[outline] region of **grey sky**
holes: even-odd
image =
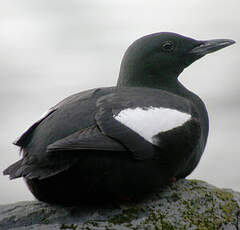
[[[10,143],[19,135],[46,110],[64,97],[88,88],[114,85],[117,80],[120,62],[124,52],[131,42],[140,37],[147,34],[160,31],[172,31],[198,39],[230,38],[236,40],[237,44],[206,57],[195,63],[183,72],[180,79],[187,87],[201,96],[206,103],[210,117],[210,135],[207,148],[198,167],[190,177],[202,179],[221,187],[229,187],[240,190],[238,163],[240,159],[238,147],[240,106],[239,56],[240,33],[239,29],[240,19],[240,0],[223,1],[211,0],[171,0],[167,1],[145,0],[123,0],[119,1],[103,0],[43,0],[39,1],[27,0],[0,0],[0,77],[1,81],[0,90],[1,119],[0,158],[0,171],[18,159],[18,149]],[[22,180],[9,181],[8,178],[0,175],[0,204],[22,200],[33,199]]]

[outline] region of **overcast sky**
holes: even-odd
[[[182,73],[180,80],[190,89],[199,95],[205,102],[209,112],[210,120],[210,134],[208,144],[202,160],[195,171],[189,178],[201,179],[220,187],[229,187],[240,191],[240,169],[239,165],[240,155],[238,144],[239,140],[240,94],[239,68],[240,50],[240,33],[239,29],[240,21],[240,0],[221,1],[217,0],[171,0],[167,1],[147,0],[94,0],[43,0],[39,1],[27,0],[0,0],[0,104],[1,108],[0,121],[0,171],[15,161],[19,159],[18,148],[10,143],[19,135],[46,110],[68,95],[90,88],[115,85],[118,75],[120,62],[125,50],[135,39],[150,33],[162,31],[170,31],[175,32],[198,39],[230,38],[238,42],[235,45],[205,57],[192,65]],[[33,199],[21,178],[10,182],[6,176],[0,175],[0,204]]]

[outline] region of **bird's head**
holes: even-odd
[[[225,39],[221,39],[207,40],[205,41],[192,39],[175,33],[163,32],[145,36],[135,41],[126,51],[121,64],[120,73],[117,86],[128,86],[147,87],[160,88],[163,86],[177,82],[177,78],[184,69],[198,59],[209,53],[211,53],[235,43],[233,40]]]

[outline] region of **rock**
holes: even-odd
[[[202,181],[194,180],[181,180],[157,193],[151,195],[141,202],[121,205],[117,208],[112,206],[104,207],[89,207],[85,206],[79,207],[66,207],[49,205],[41,202],[35,201],[20,202],[12,204],[0,206],[0,229],[23,230],[60,230],[64,229],[75,230],[85,229],[88,230],[92,229],[101,230],[119,229],[126,230],[131,229],[148,230],[155,229],[159,230],[164,229],[170,230],[175,229],[180,230],[184,229],[191,230],[216,230],[220,229],[233,230],[237,230],[240,207],[240,193],[227,189],[219,189]]]

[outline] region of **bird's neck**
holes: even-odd
[[[177,72],[173,71],[172,73],[167,72],[169,73],[154,74],[144,73],[144,71],[137,72],[131,71],[130,72],[131,68],[121,68],[120,70],[120,74],[118,79],[117,86],[118,88],[125,87],[143,87],[159,89],[164,90],[185,98],[193,102],[193,103],[200,104],[202,105],[203,103],[200,98],[185,87],[179,82],[177,78],[181,71]],[[168,76],[167,78],[164,76]]]
[[[177,80],[173,84],[169,85],[164,85],[157,88],[164,90],[165,90],[172,93],[182,97],[186,98],[191,101],[195,102],[199,102],[197,101],[201,100],[198,96],[189,90]]]

